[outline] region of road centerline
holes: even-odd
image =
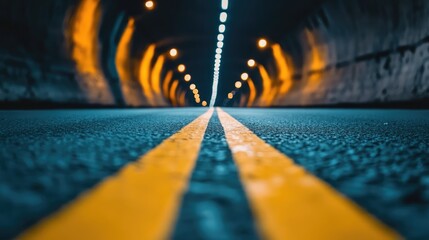
[[[260,233],[268,239],[401,239],[399,235],[371,216],[355,204],[344,197],[322,181],[307,172],[301,167],[297,165],[289,158],[262,140],[246,127],[224,111],[218,108],[218,114],[235,161],[239,169],[240,175],[259,225]]]
[[[216,112],[215,112],[208,125],[201,148],[192,176],[188,185],[188,189],[184,195],[179,213],[171,239],[181,240],[184,239],[199,239],[214,240],[243,239],[250,240],[259,238],[254,222],[254,218],[251,212],[249,203],[242,184],[238,175],[237,167],[232,159],[232,155],[225,138],[225,134]]]
[[[205,113],[140,158],[137,162],[126,165],[118,174],[107,179],[63,208],[58,212],[43,220],[22,234],[18,239],[165,239],[171,230],[177,210],[180,205],[180,200],[196,161],[206,129],[213,113],[213,108]]]

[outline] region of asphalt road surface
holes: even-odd
[[[318,182],[327,183],[335,191],[323,190],[330,200],[333,196],[347,207],[357,204],[357,209],[351,207],[352,217],[341,219],[326,217],[325,222],[334,226],[329,236],[335,236],[335,226],[341,233],[342,223],[355,218],[363,219],[386,236],[402,236],[409,239],[429,239],[429,111],[417,110],[349,110],[301,109],[224,109],[225,114],[214,111],[205,117],[209,108],[122,110],[55,110],[33,111],[0,111],[0,240],[21,236],[31,239],[41,238],[38,230],[25,235],[30,229],[51,229],[51,222],[67,223],[67,217],[78,211],[74,205],[84,206],[86,201],[104,201],[94,190],[130,175],[124,168],[142,159],[139,168],[153,168],[148,187],[136,187],[128,191],[141,191],[143,196],[165,196],[169,202],[157,197],[152,204],[159,207],[161,214],[158,236],[167,236],[176,239],[256,239],[290,232],[300,227],[284,224],[279,220],[290,213],[279,210],[279,218],[272,218],[264,204],[271,205],[260,198],[265,194],[283,195],[284,191],[276,190],[267,193],[260,183],[270,174],[268,170],[258,177],[258,184],[249,182],[245,172],[259,167],[239,160],[243,151],[250,156],[258,156],[257,161],[267,160],[270,165],[282,160],[274,151],[308,171]],[[317,234],[320,229],[311,224],[311,214],[304,211],[312,204],[320,204],[321,198],[303,203],[283,200],[280,196],[280,204],[294,204],[289,208],[309,216],[307,231]],[[234,137],[243,142],[260,139],[267,143],[243,150],[233,146]],[[326,189],[317,182],[314,188],[305,188],[296,194],[319,193],[313,189]],[[132,213],[134,209],[121,200],[118,208]],[[226,117],[226,112],[244,126],[228,125],[232,120]],[[115,208],[113,200],[104,205],[106,213]],[[126,195],[127,188],[121,185],[119,193],[112,189],[114,195]],[[112,226],[126,222],[127,216],[120,220],[110,219]],[[187,165],[179,172],[157,173],[159,168],[176,171]],[[145,214],[133,214],[133,219],[148,218]],[[150,151],[156,148],[159,157],[151,157]],[[164,183],[173,186],[160,193]],[[161,158],[165,161],[154,167],[157,158]],[[158,215],[150,217],[149,222],[156,222]],[[274,147],[259,151],[261,145]],[[312,213],[323,218],[322,213]],[[102,218],[98,211],[94,216]],[[187,164],[180,162],[189,158]],[[252,133],[245,133],[247,127]],[[86,215],[79,215],[80,221]],[[105,232],[110,228],[102,226]]]

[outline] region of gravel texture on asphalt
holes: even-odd
[[[136,160],[143,154],[157,145],[205,112],[207,109],[161,109],[157,110],[62,110],[40,111],[0,111],[0,239],[11,238],[40,219],[58,209],[84,191],[92,187],[108,176],[112,175],[126,164]]]
[[[326,181],[336,189],[356,202],[368,211],[395,229],[409,239],[429,239],[429,111],[421,110],[368,110],[284,109],[224,109],[230,114],[258,135],[262,139],[290,157],[318,177]]]

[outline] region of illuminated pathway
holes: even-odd
[[[326,110],[298,109],[294,110],[189,108],[182,109],[132,110],[0,111],[0,240],[18,236],[23,239],[257,239],[399,239],[401,235],[411,239],[427,239],[429,234],[426,224],[429,220],[429,112],[406,110]]]

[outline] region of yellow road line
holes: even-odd
[[[191,173],[195,164],[206,129],[213,112],[211,109],[142,157],[135,163],[127,165],[115,176],[109,178],[87,193],[83,195],[60,211],[29,230],[19,237],[19,239],[69,239],[73,240],[80,239],[164,239],[168,237],[178,209],[182,195],[187,185]]]
[[[225,131],[226,137],[250,201],[253,211],[256,216],[261,234],[268,239],[382,239],[402,239],[399,235],[384,225],[337,192],[325,183],[298,166],[289,158],[271,146],[266,143],[247,128],[222,110],[218,109],[219,118]]]

